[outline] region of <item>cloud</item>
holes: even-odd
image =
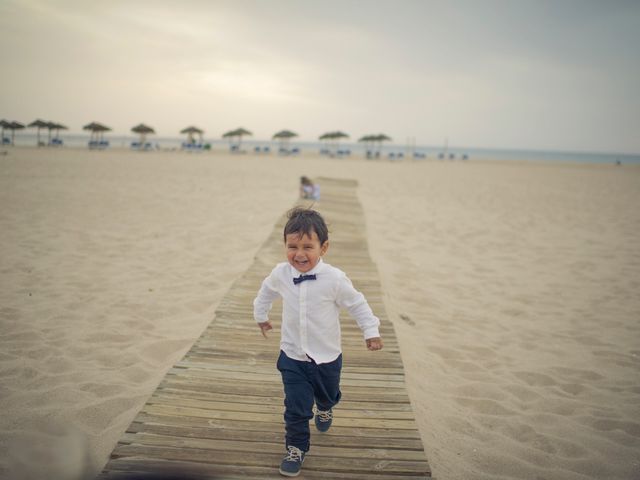
[[[640,129],[640,98],[634,93],[640,80],[640,63],[633,47],[640,42],[640,8],[631,2],[469,2],[461,0],[453,4],[433,1],[378,2],[372,7],[359,2],[251,1],[114,1],[104,2],[24,0],[0,2],[0,41],[7,46],[0,53],[4,71],[10,71],[0,95],[1,115],[16,118],[43,116],[78,126],[107,112],[116,128],[139,121],[142,112],[160,120],[157,126],[174,132],[195,117],[212,128],[222,129],[225,122],[242,124],[256,132],[269,131],[277,123],[315,139],[321,130],[340,128],[357,134],[385,129],[393,137],[417,136],[419,142],[440,143],[447,133],[466,145],[586,148],[640,150],[640,143],[629,132]]]

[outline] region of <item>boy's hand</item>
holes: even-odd
[[[262,335],[266,338],[267,338],[267,331],[272,330],[273,328],[270,321],[265,321],[267,322],[258,323],[259,328],[260,327]]]
[[[366,345],[368,349],[369,350],[374,351],[381,350],[383,347],[383,342],[381,338],[380,337],[376,337],[374,338],[370,338],[366,340]]]

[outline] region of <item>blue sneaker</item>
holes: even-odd
[[[301,451],[301,450],[294,446],[288,446],[287,449],[288,450],[287,454],[281,463],[279,471],[281,475],[285,476],[294,477],[299,475],[301,470],[305,455],[305,452]]]
[[[327,432],[331,426],[333,416],[332,412],[332,408],[326,411],[320,410],[316,408],[315,420],[315,424],[318,431],[323,432]]]

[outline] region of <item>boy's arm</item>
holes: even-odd
[[[268,315],[271,309],[273,301],[280,295],[275,288],[275,284],[272,272],[262,283],[261,287],[253,303],[254,307],[254,319],[260,328],[263,336],[267,337],[267,332],[273,328],[269,320]]]
[[[363,294],[355,289],[349,279],[344,274],[340,281],[336,303],[341,307],[345,308],[356,321],[363,333],[368,350],[379,350],[384,346],[379,331],[380,321],[373,313]]]

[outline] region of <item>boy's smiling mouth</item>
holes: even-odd
[[[326,253],[328,246],[328,241],[321,245],[316,233],[312,231],[311,235],[295,233],[287,234],[285,238],[285,249],[287,259],[291,266],[302,273],[306,273],[315,268],[322,256]]]

